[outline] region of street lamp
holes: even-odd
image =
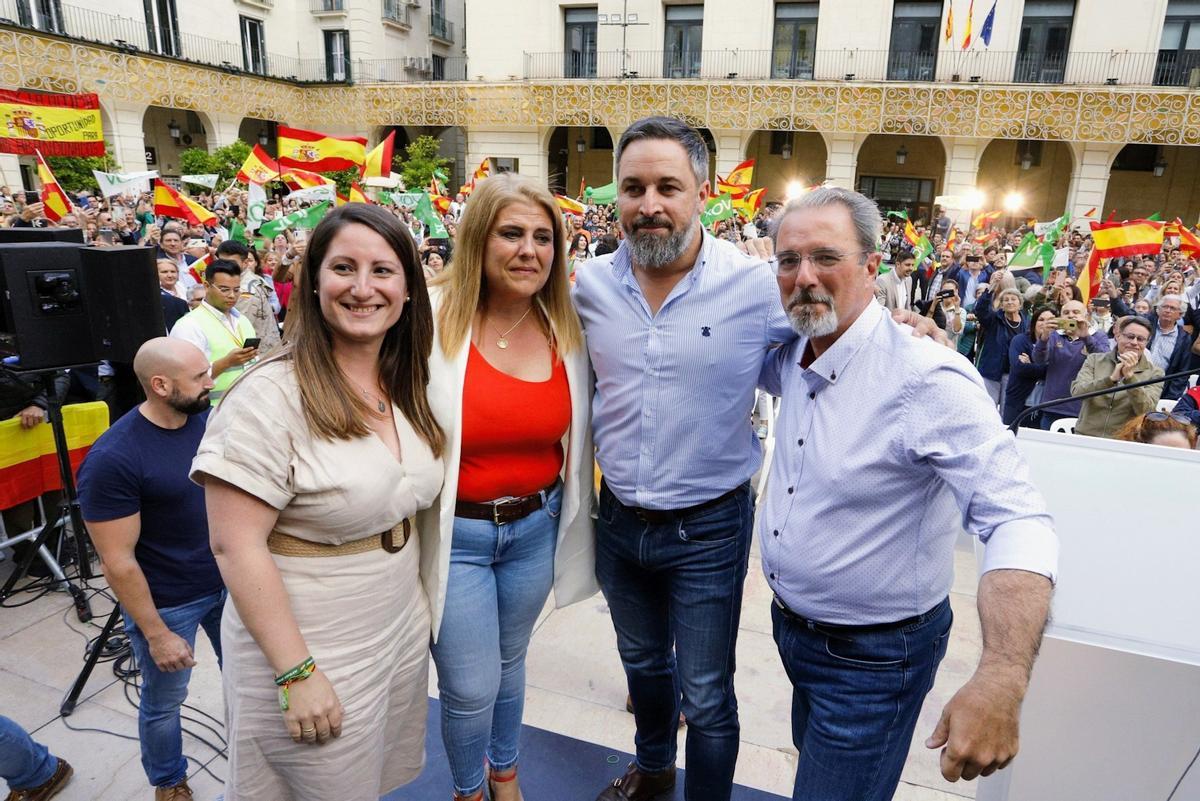
[[[1005,210],[1011,214],[1015,214],[1023,207],[1024,201],[1023,195],[1018,192],[1011,192],[1005,196],[1003,203]]]
[[[904,165],[906,162],[908,154],[908,149],[902,144],[896,151],[895,156],[897,165]]]
[[[781,156],[783,160],[789,160],[792,155],[792,145],[790,141],[786,141],[783,145],[781,149]]]
[[[1153,173],[1154,177],[1162,177],[1168,164],[1160,153],[1160,155],[1153,165]]]
[[[1027,145],[1020,158],[1020,169],[1027,172],[1032,166],[1033,162],[1033,155]]]
[[[585,152],[586,146],[586,142],[582,135],[575,142],[576,151],[580,153]]]
[[[176,121],[172,118],[168,124],[168,129],[170,137],[174,140],[178,141],[181,136],[181,130]]]
[[[258,142],[261,145],[265,147],[269,141],[269,137],[267,131],[264,129],[260,129],[257,136]]]

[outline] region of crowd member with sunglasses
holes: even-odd
[[[1147,319],[1137,316],[1126,316],[1115,325],[1115,350],[1088,355],[1071,386],[1071,395],[1076,396],[1125,384],[1132,384],[1164,376],[1163,371],[1152,363],[1146,355],[1147,345],[1153,333],[1153,326]],[[1119,429],[1132,418],[1154,410],[1162,393],[1162,383],[1156,383],[1123,391],[1111,393],[1083,400],[1075,434],[1112,438]]]
[[[1186,449],[1195,449],[1197,441],[1197,428],[1186,415],[1175,412],[1159,412],[1155,411],[1131,419],[1115,433],[1114,439]]]

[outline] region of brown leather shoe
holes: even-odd
[[[178,784],[170,787],[159,787],[155,789],[155,801],[193,801],[193,794],[185,779]]]
[[[57,758],[57,766],[55,772],[48,781],[39,786],[22,790],[11,790],[5,801],[47,801],[57,795],[65,786],[73,775],[73,769],[63,758]]]
[[[640,771],[635,764],[631,762],[624,775],[616,780],[597,797],[596,801],[655,801],[674,790],[676,777],[676,767],[672,766],[666,770],[653,774]]]

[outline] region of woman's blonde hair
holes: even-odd
[[[447,355],[456,352],[468,338],[474,314],[482,304],[487,292],[484,264],[488,240],[498,214],[511,203],[521,202],[533,204],[546,212],[553,232],[553,258],[548,279],[534,298],[535,313],[558,355],[571,353],[583,346],[581,323],[571,301],[567,268],[566,233],[557,203],[551,194],[531,178],[514,173],[502,173],[484,180],[470,197],[459,225],[451,260],[431,284],[441,290],[441,304],[437,313],[440,345]]]

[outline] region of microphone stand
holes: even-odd
[[[1009,426],[1014,435],[1018,435],[1020,423],[1035,413],[1075,400],[1083,400],[1138,388],[1193,375],[1200,374],[1200,364],[1195,367],[1174,373],[1129,384],[1118,384],[1111,387],[1065,398],[1061,398],[1027,407],[1019,414]]]

